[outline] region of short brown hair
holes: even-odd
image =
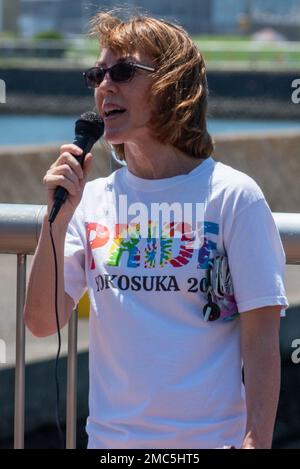
[[[150,128],[153,134],[160,142],[173,145],[182,151],[195,157],[206,158],[210,156],[214,149],[211,137],[207,130],[206,122],[208,89],[205,63],[202,55],[185,30],[181,27],[163,20],[144,15],[132,15],[124,22],[113,12],[107,13],[101,12],[94,16],[91,22],[91,35],[98,37],[101,47],[109,48],[118,53],[131,54],[137,51],[141,52],[152,58],[155,64],[156,70],[153,74],[153,81],[151,91],[151,102],[152,116],[149,123]],[[113,145],[117,155],[120,159],[124,159],[124,144]]]

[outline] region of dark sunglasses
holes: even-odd
[[[116,64],[109,68],[97,67],[93,67],[84,72],[83,74],[87,87],[92,89],[96,88],[100,85],[104,78],[107,71],[112,81],[121,83],[130,81],[134,76],[137,69],[142,70],[150,72],[154,72],[155,68],[145,65],[136,63],[128,62],[121,62]]]

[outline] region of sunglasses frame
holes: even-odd
[[[137,70],[142,70],[150,72],[154,72],[157,70],[156,69],[150,66],[143,64],[131,62],[119,62],[108,68],[105,68],[100,66],[92,67],[82,73],[85,80],[86,86],[91,89],[95,89],[98,88],[104,79],[107,72],[108,72],[111,80],[116,83],[125,83],[131,81],[134,77],[136,69]],[[129,78],[122,80],[114,80],[112,76],[111,77],[111,72],[114,68],[118,66],[122,66],[123,64],[125,65],[129,65],[131,68],[131,74]],[[90,86],[88,82],[89,80],[87,74],[93,70],[101,70],[103,74],[103,77],[101,81],[95,86]]]

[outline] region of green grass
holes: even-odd
[[[295,51],[291,52],[271,51],[264,51],[262,50],[258,52],[236,51],[206,51],[204,47],[199,47],[199,49],[203,54],[206,61],[225,61],[248,62],[254,64],[257,62],[271,62],[281,64],[290,64],[292,63],[300,67],[300,52]]]
[[[249,37],[239,36],[194,36],[193,39],[199,49],[203,54],[208,66],[210,62],[216,63],[233,62],[246,64],[247,63],[252,67],[256,65],[256,64],[261,66],[273,64],[275,68],[277,65],[281,67],[287,66],[287,68],[293,67],[299,69],[300,67],[300,42],[298,50],[282,50],[280,43],[261,44],[260,47],[257,42],[253,42],[253,46],[257,45],[257,49],[255,51],[251,50],[227,50],[228,46],[233,43],[236,46],[242,45],[249,46],[252,42]],[[216,46],[216,50],[212,50],[210,47],[213,41]],[[285,45],[289,46],[288,41]]]
[[[300,70],[300,42],[299,48],[286,51],[281,49],[281,45],[275,42],[266,45],[253,44],[257,46],[257,50],[253,51],[243,50],[233,50],[236,48],[243,47],[247,48],[252,43],[250,38],[245,36],[222,36],[196,35],[192,37],[199,49],[203,54],[209,68],[231,68],[255,69],[256,66],[259,69],[267,68],[280,69],[291,69]],[[65,62],[86,66],[95,62],[99,55],[99,44],[97,38],[85,38],[82,48],[75,44],[68,47],[64,54]],[[7,65],[9,61],[14,62],[22,60],[15,58],[3,58],[0,61],[0,66]],[[212,41],[216,47],[215,51],[212,48]],[[228,49],[232,43],[233,49],[229,50]],[[26,62],[31,60],[28,56]],[[287,41],[286,46],[290,46]],[[39,59],[32,59],[35,61]]]
[[[216,41],[220,41],[221,43],[228,42],[230,43],[235,42],[250,42],[250,38],[246,36],[230,36],[210,35],[199,35],[191,37],[195,43],[196,42]]]

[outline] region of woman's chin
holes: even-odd
[[[105,129],[104,136],[105,140],[110,144],[112,145],[123,144],[124,142],[124,138],[125,136],[120,133],[122,132],[113,131],[109,129]]]

